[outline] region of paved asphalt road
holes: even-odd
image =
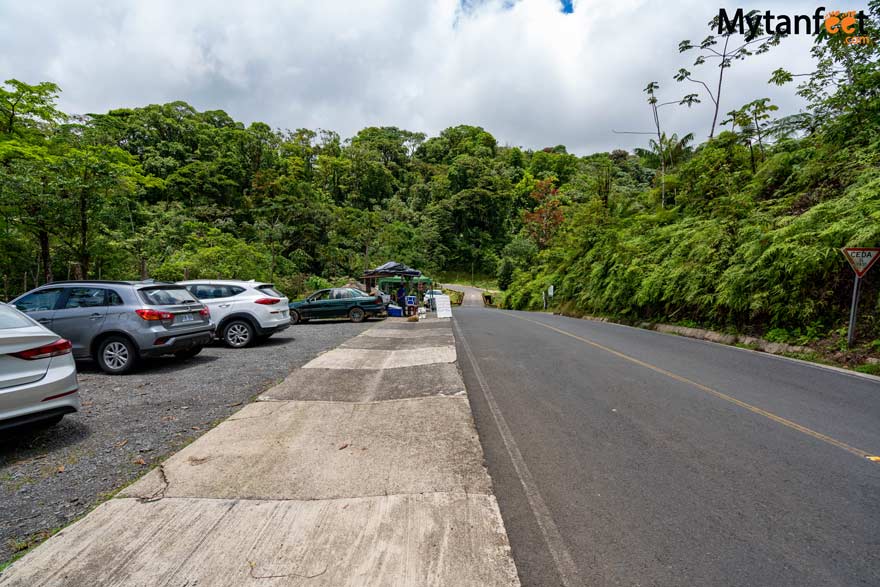
[[[880,382],[725,346],[615,325],[542,314],[483,309],[475,300],[454,311],[459,358],[523,585],[738,585],[777,586],[880,585],[880,462],[871,462],[865,455],[880,455]]]

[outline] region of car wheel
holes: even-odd
[[[128,373],[133,370],[137,363],[138,359],[137,349],[128,339],[120,336],[111,336],[101,342],[98,348],[96,359],[101,369],[106,373],[115,375]]]
[[[301,320],[300,314],[296,311],[291,311],[290,314],[290,320],[291,324],[296,324],[300,322]]]
[[[203,346],[199,345],[175,352],[174,356],[180,359],[188,359],[196,356],[203,350]]]
[[[365,313],[363,309],[356,307],[349,310],[349,318],[352,322],[357,323],[362,322],[365,318]]]
[[[248,322],[244,320],[233,320],[224,327],[223,334],[223,339],[226,344],[233,348],[243,348],[251,344],[255,337],[254,327]]]

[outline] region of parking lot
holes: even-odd
[[[57,427],[44,429],[21,429],[0,433],[0,563],[74,520],[150,469],[152,465],[197,437],[288,374],[294,368],[374,325],[370,322],[355,324],[345,321],[299,324],[251,348],[230,349],[215,343],[190,360],[163,358],[147,360],[133,375],[107,376],[91,362],[77,362],[83,410],[67,417]]]

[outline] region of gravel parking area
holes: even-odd
[[[360,324],[345,322],[313,322],[294,326],[263,343],[247,349],[228,349],[216,343],[188,361],[165,358],[149,360],[132,375],[111,377],[102,373],[93,362],[78,363],[83,407],[82,412],[67,417],[55,428],[17,430],[0,433],[0,562],[38,543],[148,471],[156,462],[185,445],[287,375],[293,369],[374,325],[373,321]]]

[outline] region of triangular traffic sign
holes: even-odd
[[[853,248],[845,248],[841,249],[848,262],[856,274],[859,278],[863,277],[880,257],[880,248],[851,247]]]

